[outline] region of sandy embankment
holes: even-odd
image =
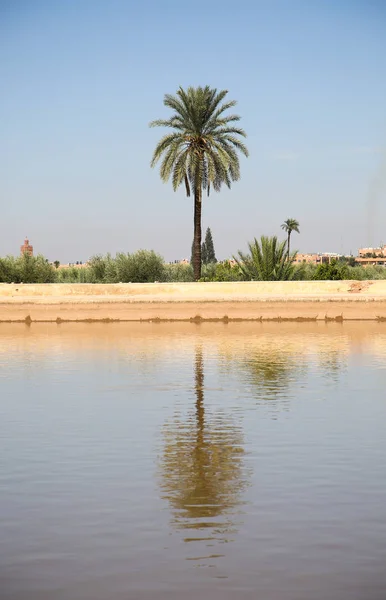
[[[77,284],[56,284],[34,285],[0,284],[0,322],[108,321],[219,320],[228,321],[237,320],[386,320],[386,281],[358,282],[310,281],[306,282],[250,282],[228,283],[120,284],[103,285]]]

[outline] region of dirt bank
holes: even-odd
[[[307,282],[254,282],[220,283],[126,284],[100,285],[80,284],[56,284],[34,285],[0,284],[0,322],[135,321],[181,321],[222,320],[226,322],[234,320],[297,320],[301,321],[386,320],[386,281],[353,282],[311,281]]]

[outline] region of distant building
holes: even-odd
[[[318,264],[330,263],[334,259],[338,259],[341,255],[334,253],[310,254],[299,253],[295,255],[294,263]]]
[[[385,265],[386,263],[386,256],[379,256],[375,257],[359,257],[355,258],[356,263],[360,264],[364,266],[369,265]]]
[[[184,259],[177,259],[171,262],[165,264],[175,265],[180,264],[185,264],[183,265],[190,264],[190,261],[188,259],[184,258]]]
[[[28,239],[26,238],[23,245],[20,248],[20,252],[22,256],[25,254],[30,255],[28,256],[33,256],[33,246],[31,245],[30,244]]]
[[[79,269],[82,268],[90,266],[88,262],[83,263],[82,261],[78,261],[75,263],[60,264],[58,267],[58,269],[64,269],[77,268]],[[53,264],[55,263],[50,263]]]
[[[356,262],[364,266],[369,265],[386,265],[386,245],[378,247],[363,247],[358,250],[358,257],[356,258]]]
[[[357,257],[355,257],[355,262],[359,265],[386,265],[386,245],[376,248],[360,248]],[[299,264],[303,263],[310,264],[325,264],[331,263],[332,260],[338,260],[342,258],[350,259],[349,255],[345,257],[337,253],[300,254],[299,252],[295,257],[294,262]]]
[[[320,255],[316,254],[298,253],[295,257],[294,262],[297,263],[317,264],[321,264],[321,259]]]
[[[375,248],[369,247],[360,248],[358,252],[359,257],[362,258],[379,258],[386,257],[386,245],[383,245],[383,246]]]

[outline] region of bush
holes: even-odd
[[[348,274],[347,279],[357,280],[374,279],[373,273],[371,271],[371,267],[364,267],[360,266],[350,267],[349,265],[348,270]]]
[[[91,258],[88,264],[88,268],[90,269],[90,278],[96,282],[101,283],[105,280],[107,260],[111,260],[111,257],[108,253],[105,259],[102,255],[96,255]]]
[[[313,279],[313,277],[317,268],[317,265],[312,263],[303,263],[301,264],[294,264],[294,274],[293,279],[296,280],[308,281]]]
[[[386,279],[386,267],[379,265],[370,265],[368,266],[359,266],[352,269],[353,274],[352,279],[382,280]]]
[[[86,266],[79,268],[74,267],[58,269],[57,274],[57,279],[58,283],[98,283],[94,276],[92,270]]]
[[[8,257],[0,259],[0,282],[6,283],[10,283],[14,282],[19,283],[17,273],[16,259],[12,256],[8,256]]]
[[[79,283],[79,276],[78,269],[74,268],[61,268],[63,269],[58,269],[57,274],[57,279],[58,283]]]
[[[153,251],[140,250],[132,254],[127,254],[121,253],[117,254],[115,260],[107,256],[104,280],[107,283],[116,283],[123,282],[142,283],[158,281],[162,281],[164,276],[164,265],[163,258]]]
[[[17,258],[10,256],[0,260],[0,281],[7,283],[52,283],[57,281],[57,274],[55,269],[41,254],[35,257],[25,254]]]
[[[316,265],[314,264],[305,264],[295,265],[294,280],[314,280],[329,279],[333,278],[339,280],[382,280],[386,279],[386,267],[382,266],[364,266],[358,265],[353,267],[342,261],[331,261],[331,265],[327,264]]]
[[[165,264],[164,267],[163,278],[162,280],[166,282],[190,282],[194,281],[193,269],[192,265],[188,264],[181,264],[178,263],[174,264]]]
[[[317,280],[341,280],[350,279],[350,268],[345,264],[334,259],[329,263],[324,263],[317,266],[312,278],[312,279]]]
[[[214,281],[215,274],[216,272],[216,266],[218,266],[214,263],[210,263],[208,264],[204,264],[202,265],[200,282],[210,281]]]
[[[59,281],[65,283],[126,283],[130,282],[134,283],[138,283],[170,280],[171,274],[167,272],[166,265],[164,265],[162,257],[153,251],[141,250],[132,254],[118,253],[114,259],[109,253],[105,256],[97,255],[91,258],[87,267],[79,268],[60,269]]]
[[[230,261],[224,261],[224,262],[213,264],[207,265],[207,267],[203,269],[203,276],[200,281],[228,282],[244,280],[243,279],[242,273],[237,265],[232,265]]]

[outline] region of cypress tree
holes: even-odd
[[[201,260],[202,264],[206,264],[213,263],[217,262],[215,255],[214,245],[210,228],[208,228],[206,232],[205,240],[201,246]],[[194,255],[194,242],[192,242],[191,253],[191,257],[190,261],[193,265]]]
[[[201,254],[202,264],[206,265],[207,263],[208,265],[208,256],[206,244],[207,243],[203,242],[201,248]]]
[[[207,264],[211,263],[215,263],[217,262],[212,235],[210,228],[208,227],[206,231],[205,240],[204,244],[202,245],[205,245],[206,263]]]

